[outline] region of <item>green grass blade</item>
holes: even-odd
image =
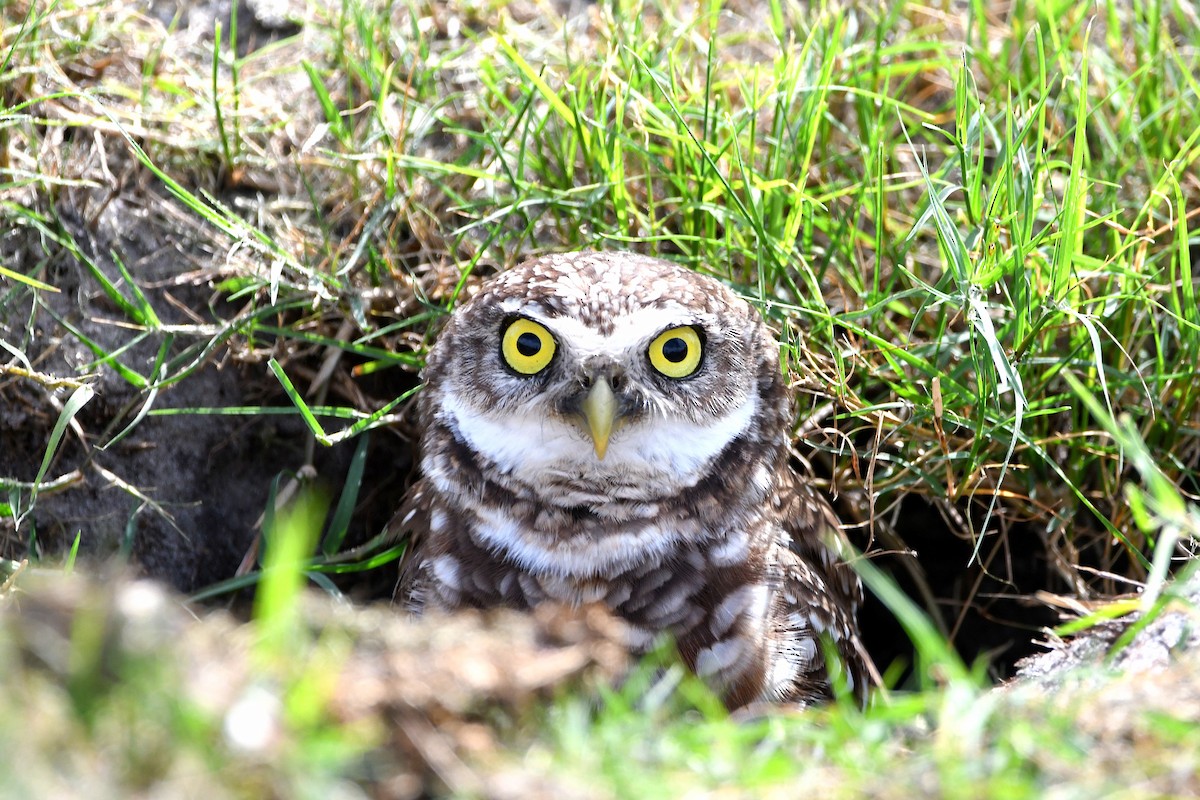
[[[135,281],[117,252],[111,250],[110,254],[121,275],[133,296],[132,304],[137,311],[132,317],[141,324],[155,330],[160,329],[163,325],[145,295]]]
[[[348,147],[352,146],[351,133],[316,68],[313,64],[306,60],[301,63],[321,107],[325,120],[334,136],[342,145]]]
[[[305,583],[305,566],[316,545],[327,507],[326,501],[315,491],[305,490],[286,508],[277,514],[268,533],[270,544],[264,556],[263,572],[255,595],[254,614],[259,636],[255,651],[263,664],[285,664],[294,659],[306,639],[300,621],[298,596]]]
[[[5,277],[39,290],[54,292],[61,291],[55,287],[6,268],[0,264],[0,276]]]
[[[95,393],[91,386],[85,384],[75,389],[64,404],[48,439],[39,468],[30,488],[29,500],[22,513],[16,515],[14,525],[18,529],[23,521],[33,509],[36,504],[39,489],[61,444],[64,435],[71,422],[83,407],[94,397]]]
[[[339,551],[349,528],[352,514],[355,508],[362,483],[368,449],[369,437],[363,434],[359,439],[343,484],[343,488],[327,529],[322,545],[322,551],[327,557]]]
[[[333,443],[318,421],[310,408],[288,377],[286,373],[276,359],[272,357],[268,362],[270,368],[280,383],[289,399],[294,403],[296,408],[314,436],[320,443],[328,446]]]
[[[1077,88],[1074,110],[1075,127],[1071,158],[1059,228],[1059,236],[1054,255],[1051,284],[1051,296],[1054,302],[1066,302],[1073,306],[1078,304],[1067,296],[1073,280],[1072,271],[1074,261],[1082,252],[1083,225],[1087,207],[1088,182],[1084,172],[1084,161],[1088,151],[1087,130],[1088,106],[1088,43],[1090,36],[1090,28],[1084,40],[1079,70],[1076,74]]]

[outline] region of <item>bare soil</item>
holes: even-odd
[[[16,224],[0,233],[0,261],[19,273],[38,274],[58,292],[34,292],[19,284],[0,284],[0,338],[26,355],[43,381],[0,373],[0,478],[28,483],[35,479],[70,389],[47,379],[73,375],[89,382],[96,394],[79,413],[50,464],[44,480],[62,484],[39,495],[32,513],[16,528],[9,519],[0,523],[0,557],[58,560],[78,538],[81,557],[98,563],[116,557],[186,593],[232,576],[252,550],[273,480],[298,475],[333,492],[342,486],[354,442],[332,447],[314,446],[298,416],[198,414],[193,410],[292,405],[265,363],[274,346],[270,340],[248,343],[233,336],[210,349],[214,331],[245,309],[215,287],[228,273],[231,242],[182,206],[130,153],[128,142],[111,130],[90,137],[68,126],[52,155],[55,170],[81,180],[53,195],[18,189],[9,195],[45,216],[47,227],[72,237],[82,254],[131,297],[116,262],[124,265],[162,322],[162,330],[139,336],[83,261],[32,224]],[[401,435],[389,435],[372,442],[366,481],[369,487],[349,536],[350,544],[380,531],[411,466],[410,443]],[[154,1],[148,11],[167,24],[177,15],[176,37],[212,33],[214,17],[229,23],[230,3]],[[118,362],[148,378],[163,361],[191,355],[196,368],[152,394],[134,386],[109,364],[96,366],[97,353],[117,353]],[[257,3],[240,6],[241,41],[249,50],[295,30],[287,18],[263,24],[254,13]],[[394,373],[365,383],[391,398],[414,385],[415,375]],[[250,207],[262,197],[235,186],[216,195],[228,207]],[[317,364],[322,352],[297,353],[296,365]],[[200,176],[199,184],[221,186],[220,175]],[[187,412],[161,416],[171,408]],[[117,436],[136,421],[129,435]]]

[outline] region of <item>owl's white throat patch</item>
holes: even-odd
[[[749,427],[757,409],[757,398],[752,392],[726,412],[701,425],[682,418],[665,418],[656,414],[619,424],[613,433],[604,460],[598,458],[583,423],[548,411],[535,400],[518,409],[505,411],[482,407],[452,391],[446,393],[437,416],[478,455],[548,503],[565,507],[600,504],[608,500],[653,502],[695,485],[707,475],[716,457]]]

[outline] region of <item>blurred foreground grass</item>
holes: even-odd
[[[953,651],[999,617],[1011,649],[1040,634],[1047,597],[1116,650],[1172,614],[1194,615],[1188,589],[1168,582],[1192,557],[1200,459],[1200,316],[1195,295],[1200,207],[1200,21],[1191,2],[861,4],[366,2],[219,3],[0,0],[0,434],[0,538],[6,556],[35,562],[4,587],[0,680],[10,707],[0,738],[7,796],[662,796],[724,792],[752,796],[1144,797],[1200,794],[1196,656],[1181,633],[1163,671],[989,690],[985,663],[966,668]],[[384,545],[346,561],[347,545],[372,540],[371,511],[396,505],[355,450],[344,470],[320,473],[338,500],[327,516],[272,541],[274,502],[311,483],[323,445],[410,428],[403,406],[438,319],[483,276],[539,251],[616,246],[664,255],[731,281],[780,328],[798,398],[797,440],[866,554],[878,628],[905,629],[916,668],[905,689],[874,705],[729,721],[690,679],[648,666],[616,690],[598,690],[618,671],[601,622],[486,620],[433,626],[331,599],[297,598],[301,574],[336,597],[358,570],[396,558]],[[245,437],[243,423],[302,417],[301,467],[248,499],[220,486],[198,501],[214,512],[188,528],[183,503],[162,500],[175,475],[129,471],[138,431],[173,417],[211,418],[222,445]],[[199,608],[195,621],[145,585],[63,578],[57,559],[116,557],[168,573],[139,537],[147,518],[163,521],[170,564],[208,560],[224,591],[260,584],[254,619],[245,624]],[[259,365],[258,397],[234,405],[186,394],[226,364]],[[103,540],[98,519],[60,511],[107,493],[125,498],[117,541]],[[221,449],[194,454],[164,436],[166,460],[234,472]],[[238,530],[223,562],[215,541],[269,497],[261,528]],[[288,541],[298,548],[274,573],[269,561]],[[1143,626],[1104,621],[1132,611]],[[539,650],[548,625],[557,657]]]
[[[0,734],[3,797],[324,798],[444,796],[550,798],[788,797],[792,796],[905,798],[1182,797],[1200,793],[1200,642],[1194,631],[1196,590],[1156,617],[1175,629],[1175,640],[1149,627],[1126,648],[1168,651],[1168,656],[1121,672],[1104,667],[1103,656],[1120,628],[1094,641],[1089,655],[1039,678],[996,689],[951,663],[929,659],[927,688],[880,697],[865,712],[849,705],[730,719],[712,695],[668,657],[641,666],[617,685],[623,653],[604,619],[469,615],[455,620],[410,620],[385,607],[351,608],[322,595],[290,598],[288,638],[278,638],[280,620],[260,617],[244,624],[212,611],[194,619],[156,585],[27,574],[0,600],[0,683],[9,707]]]

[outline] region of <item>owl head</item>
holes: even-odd
[[[721,283],[669,262],[626,253],[586,253],[538,258],[496,277],[454,313],[428,356],[421,410],[425,425],[444,429],[447,441],[468,451],[521,495],[562,506],[593,506],[606,500],[649,501],[678,493],[712,473],[732,443],[753,444],[760,459],[764,448],[782,448],[779,432],[786,430],[788,410],[778,359],[778,347],[756,310]],[[444,454],[424,454],[427,475],[446,468]]]

